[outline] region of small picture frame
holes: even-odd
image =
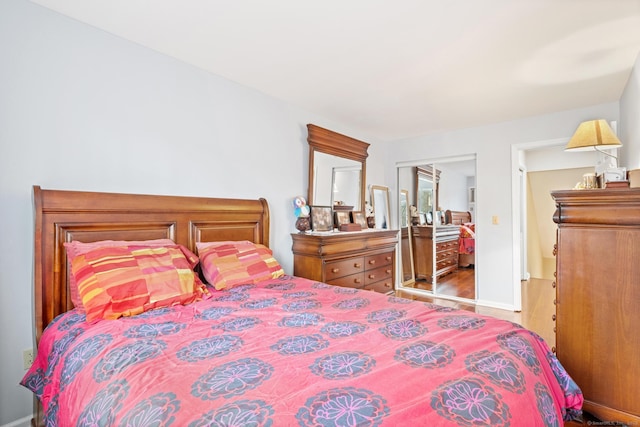
[[[330,206],[310,206],[311,226],[313,231],[332,231],[334,227],[333,220],[332,210]]]
[[[427,225],[427,215],[426,217],[425,213],[419,213],[419,225]]]
[[[352,211],[351,214],[352,218],[352,222],[361,226],[362,229],[367,229],[368,227],[366,216],[364,211]]]
[[[347,224],[351,223],[351,219],[349,211],[340,210],[335,212],[335,224],[338,229],[342,224]]]
[[[433,223],[433,219],[432,212],[427,212],[426,215],[426,221],[427,225],[432,225]]]

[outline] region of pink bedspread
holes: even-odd
[[[241,286],[228,291],[216,291],[213,299],[167,309],[160,309],[130,318],[86,324],[83,315],[73,310],[57,318],[43,334],[35,363],[21,382],[42,400],[47,425],[230,426],[318,426],[493,425],[562,426],[562,418],[580,413],[582,394],[541,338],[516,324],[445,307],[367,292],[338,287],[287,276],[255,286]]]
[[[459,254],[475,254],[475,224],[471,223],[467,223],[460,226],[459,250]]]

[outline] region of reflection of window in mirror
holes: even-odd
[[[340,205],[352,207],[352,210],[360,210],[360,190],[361,168],[359,164],[355,166],[339,166],[333,167],[332,182],[332,195],[331,206]]]
[[[344,205],[353,206],[353,210],[361,210],[360,205],[360,194],[361,184],[360,180],[362,167],[360,162],[331,155],[320,152],[314,152],[313,197],[313,203],[317,205],[332,206],[335,201],[341,201]]]

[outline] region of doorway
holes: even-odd
[[[593,172],[597,157],[595,152],[578,152],[568,153],[563,150],[569,138],[512,145],[513,239],[514,250],[513,263],[514,309],[519,312],[522,308],[521,291],[522,280],[552,278],[555,271],[555,257],[553,253],[556,226],[552,219],[555,209],[555,205],[550,195],[551,191],[573,188],[586,172]]]

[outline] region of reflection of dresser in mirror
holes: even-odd
[[[455,271],[458,269],[458,250],[460,230],[458,226],[443,225],[435,226],[427,225],[425,226],[413,226],[411,230],[413,239],[414,261],[414,266],[416,279],[425,280],[430,283],[434,283],[434,278],[438,278]]]

